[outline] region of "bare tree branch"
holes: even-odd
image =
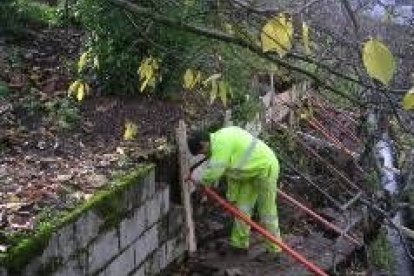
[[[325,83],[324,81],[314,74],[302,68],[293,65],[276,57],[275,55],[264,53],[261,48],[234,36],[219,31],[206,29],[201,27],[193,26],[155,13],[148,9],[134,4],[125,0],[110,0],[111,2],[132,12],[149,17],[150,18],[157,22],[167,26],[177,28],[194,34],[203,36],[240,46],[250,50],[252,52],[289,70],[294,71],[306,76],[314,81],[318,85],[339,95],[358,106],[365,106],[365,104],[342,91]]]

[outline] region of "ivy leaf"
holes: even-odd
[[[136,136],[138,131],[137,125],[132,122],[129,121],[125,123],[125,129],[123,137],[126,141],[135,139]]]
[[[303,44],[305,51],[306,54],[309,55],[311,54],[309,39],[309,27],[304,21],[302,24],[302,34]]]
[[[414,87],[407,92],[403,99],[402,104],[404,109],[406,110],[410,110],[414,109]]]
[[[363,62],[369,76],[380,81],[385,85],[388,85],[394,74],[395,70],[395,61],[393,56],[389,49],[381,42],[375,39],[371,39],[364,44],[362,54]]]
[[[89,56],[89,50],[88,52],[84,52],[80,57],[78,63],[78,72],[81,73],[85,68],[87,64]]]
[[[276,17],[268,21],[263,28],[261,32],[261,39],[263,52],[275,51],[279,54],[280,58],[284,56],[289,52],[292,47],[293,27],[292,22],[283,12]]]

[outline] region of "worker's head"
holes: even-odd
[[[198,131],[191,134],[187,141],[189,150],[192,155],[196,155],[201,154],[207,155],[209,154],[210,142],[210,137],[209,133],[200,131]]]

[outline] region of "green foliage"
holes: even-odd
[[[7,87],[5,83],[1,82],[0,83],[0,99],[2,99],[6,98],[10,95],[10,91],[8,87]]]
[[[368,250],[369,259],[372,264],[375,268],[383,270],[388,275],[393,275],[394,268],[395,262],[394,258],[392,254],[391,246],[387,240],[385,229],[381,229],[376,239],[369,245]]]
[[[0,21],[2,22],[2,26],[5,30],[14,32],[25,31],[27,24],[38,24],[46,26],[55,26],[63,24],[63,13],[59,12],[56,7],[52,7],[46,4],[37,1],[25,0],[3,0],[0,4]]]
[[[58,99],[54,101],[46,103],[46,110],[48,113],[47,119],[52,123],[56,125],[59,129],[64,130],[68,130],[73,128],[79,123],[81,118],[79,109],[72,99],[66,98],[64,99]]]
[[[155,88],[149,90],[161,91],[167,93],[172,91],[176,92],[180,84],[181,74],[192,61],[198,59],[194,56],[203,52],[199,49],[208,46],[206,41],[188,33],[163,26],[141,16],[136,16],[113,5],[109,1],[93,0],[79,0],[76,7],[79,20],[89,32],[90,36],[87,44],[87,48],[95,61],[93,67],[90,63],[91,70],[88,75],[96,74],[98,83],[106,94],[133,94],[140,90],[143,80],[140,81],[137,71],[142,61],[149,56],[162,61],[162,66],[159,73],[163,80],[154,84]],[[188,1],[178,1],[174,3],[164,3],[160,4],[140,3],[163,13],[178,20],[199,9],[199,3]],[[194,18],[199,21],[200,16]]]

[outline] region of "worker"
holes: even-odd
[[[195,182],[208,186],[212,186],[224,175],[227,179],[227,199],[243,212],[250,218],[256,203],[261,225],[277,237],[280,237],[276,203],[277,181],[279,173],[279,162],[273,151],[262,141],[243,129],[235,126],[221,128],[213,133],[196,132],[188,138],[188,146],[192,155],[205,154],[209,159],[208,164]],[[250,226],[237,218],[233,223],[230,240],[230,252],[247,253],[249,245]],[[266,247],[265,259],[276,259],[281,249],[276,245],[269,242]]]

